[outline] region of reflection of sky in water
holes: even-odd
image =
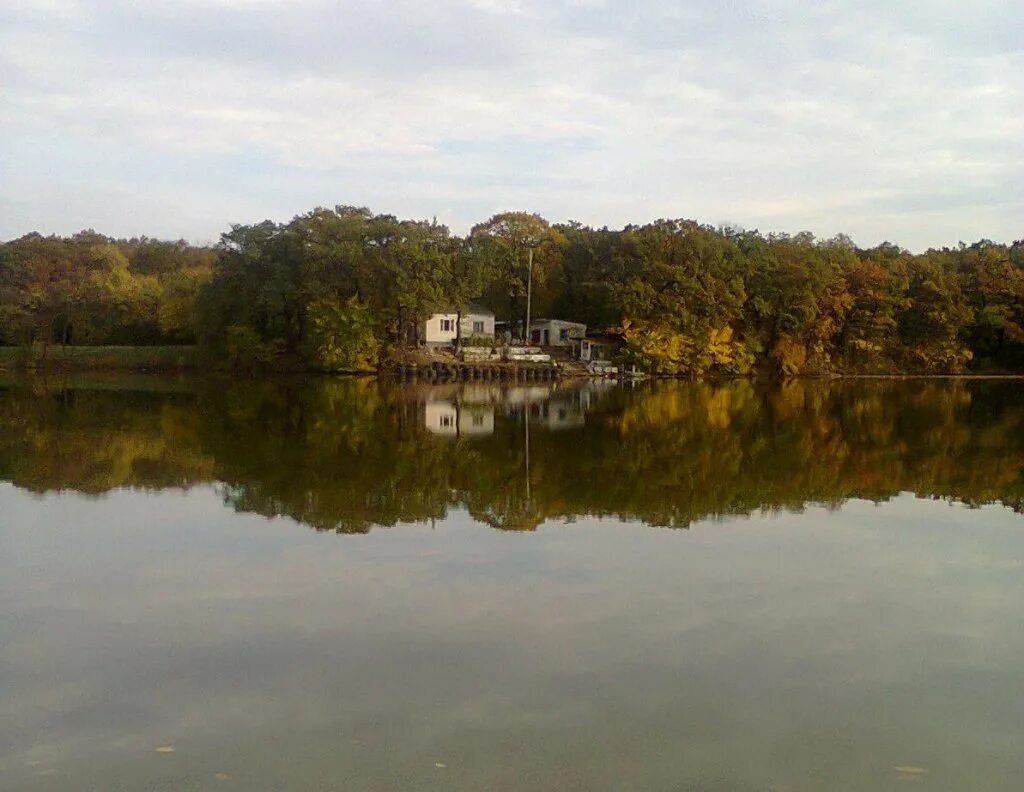
[[[842,509],[699,523],[686,532],[582,518],[569,525],[551,522],[532,534],[503,533],[477,525],[460,509],[436,524],[380,529],[360,538],[318,534],[292,522],[232,513],[209,488],[149,495],[120,490],[95,501],[74,495],[35,497],[0,484],[0,789],[224,788],[267,789],[884,789],[907,787],[894,766],[927,767],[920,789],[1013,789],[1024,773],[1024,573],[1024,521],[998,505],[975,510],[903,496],[881,506],[851,500]]]

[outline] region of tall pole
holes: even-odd
[[[529,345],[530,335],[531,303],[532,291],[533,248],[532,246],[528,248],[528,281],[526,311],[526,322],[524,330],[524,341]]]

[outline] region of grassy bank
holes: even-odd
[[[29,349],[22,347],[0,347],[0,370],[40,369],[59,371],[98,370],[111,371],[172,372],[199,368],[199,357],[196,346],[69,346],[51,345],[44,350],[40,346]]]

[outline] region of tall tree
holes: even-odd
[[[563,235],[539,215],[521,211],[509,211],[494,215],[485,222],[475,225],[470,231],[470,243],[473,254],[480,258],[480,267],[491,272],[493,279],[489,294],[490,301],[509,317],[520,315],[523,323],[523,337],[527,335],[526,319],[528,296],[533,283],[543,284],[559,259],[566,241]]]

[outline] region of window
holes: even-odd
[[[444,415],[439,417],[439,425],[444,428],[449,428],[453,426],[453,420],[451,416],[447,415]]]
[[[483,321],[473,321],[473,334],[483,334],[485,325]]]
[[[449,319],[441,319],[440,322],[442,332],[452,332],[454,329],[454,324],[453,320]]]
[[[559,330],[559,338],[562,342],[568,340],[569,336],[569,332],[568,328],[563,328]]]
[[[484,424],[484,416],[480,415],[472,415],[472,425],[475,427],[482,427]]]

